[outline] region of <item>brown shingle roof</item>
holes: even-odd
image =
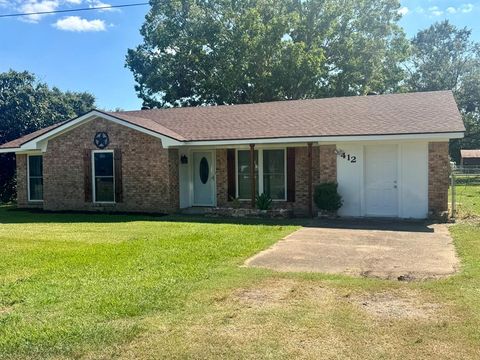
[[[31,133],[24,136],[11,141],[0,145],[0,148],[15,148],[19,147],[23,144],[40,136],[58,127],[66,122],[67,121],[64,121],[57,123],[47,127],[43,128]]]
[[[304,100],[282,101],[254,104],[181,108],[112,112],[107,114],[180,141],[230,140],[292,137],[415,134],[459,132],[465,131],[462,119],[451,91],[346,97]],[[11,143],[21,144],[26,142],[25,137],[2,146],[14,147]],[[39,136],[38,132],[28,135],[34,137]]]
[[[244,139],[288,137],[368,135],[460,132],[466,130],[451,91],[348,97],[274,102],[242,105],[143,110],[109,113],[127,120],[132,116],[151,120],[160,124],[190,141]]]
[[[480,149],[473,149],[471,150],[460,150],[462,159],[463,158],[480,158]]]

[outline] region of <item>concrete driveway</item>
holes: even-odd
[[[286,237],[267,250],[263,251],[246,261],[246,266],[267,268],[279,271],[310,272],[318,272],[334,274],[343,274],[403,280],[423,279],[444,277],[454,273],[458,269],[459,263],[447,226],[443,224],[374,222],[368,221],[319,221],[311,227],[305,227]]]

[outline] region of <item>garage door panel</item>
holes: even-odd
[[[398,160],[398,152],[397,145],[377,145],[373,146],[366,146],[365,151],[365,201],[366,215],[371,216],[398,216],[398,172],[397,168]]]

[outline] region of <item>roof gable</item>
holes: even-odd
[[[180,143],[181,136],[163,127],[162,125],[145,121],[140,124],[116,117],[98,110],[91,110],[90,112],[73,119],[53,125],[47,128],[41,129],[37,131],[20,138],[4,144],[0,146],[0,152],[37,150],[43,148],[48,140],[56,136],[60,135],[96,118],[101,118],[133,129],[161,139],[163,143],[169,146]],[[179,137],[178,141],[175,137]]]

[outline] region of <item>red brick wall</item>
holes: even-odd
[[[168,161],[169,171],[169,179],[168,177],[169,184],[170,204],[166,211],[172,212],[178,210],[180,206],[179,191],[180,191],[179,178],[179,153],[178,149],[168,149],[169,163]]]
[[[430,142],[428,149],[428,160],[429,164],[428,169],[428,207],[431,215],[441,215],[443,212],[448,211],[448,200],[449,178],[449,142]]]
[[[321,145],[319,153],[320,167],[321,171],[320,172],[320,183],[329,182],[337,182],[337,156],[335,152],[336,148],[336,145]]]
[[[274,208],[286,208],[293,209],[295,214],[300,215],[304,215],[308,214],[308,147],[295,147],[295,184],[296,194],[294,203],[289,203],[282,201],[273,203]],[[329,171],[329,176],[334,176],[333,181],[336,181],[336,155],[331,150],[331,146],[328,146],[325,152],[325,159],[329,161],[324,163],[329,166],[325,167],[319,159],[320,155],[320,147],[314,146],[312,149],[312,182],[314,186],[321,182],[321,171]],[[228,206],[227,197],[228,190],[227,175],[227,153],[226,149],[217,149],[216,156],[217,202],[218,206]],[[245,202],[241,204],[246,207],[250,207],[250,202]]]
[[[163,149],[160,140],[105,120],[97,119],[72,130],[49,141],[46,153],[44,155],[44,208],[48,210],[94,210],[127,211],[170,212],[179,209],[179,164],[178,149]],[[85,149],[95,150],[93,143],[94,134],[102,130],[109,134],[110,142],[108,149],[120,149],[122,153],[123,202],[112,205],[100,205],[85,202],[84,185],[83,154]],[[292,208],[297,215],[305,215],[308,211],[308,147],[295,147],[295,182],[296,194],[294,203],[274,202],[275,207]],[[334,145],[312,147],[312,176],[313,186],[325,181],[336,181],[336,158]],[[216,182],[218,206],[228,206],[227,149],[216,149]],[[26,155],[17,155],[18,206],[27,206],[26,165]],[[249,202],[244,206],[250,206]]]
[[[228,197],[228,188],[227,165],[227,149],[216,149],[216,184],[217,202],[217,206],[221,207],[226,206],[229,200]]]
[[[293,205],[294,213],[297,215],[308,215],[309,202],[308,177],[309,166],[308,153],[308,148],[306,147],[297,147],[295,153],[295,188],[296,192],[295,197],[295,202]],[[313,187],[317,184],[319,183],[320,170],[319,165],[319,148],[315,145],[312,149],[312,181]],[[313,193],[313,188],[312,189],[312,195]]]
[[[119,211],[169,212],[177,210],[179,206],[178,151],[171,149],[164,149],[160,140],[132,129],[101,119],[95,119],[49,141],[44,157],[44,210],[96,210]],[[84,168],[83,159],[84,149],[96,150],[93,140],[95,134],[100,131],[108,132],[110,143],[107,149],[121,149],[122,156],[123,202],[112,205],[101,205],[85,202],[84,183]],[[26,171],[25,156],[21,155],[17,157],[18,202],[20,207],[26,205]]]
[[[16,169],[17,191],[17,206],[23,208],[28,207],[27,184],[27,155],[22,155],[16,154]]]

